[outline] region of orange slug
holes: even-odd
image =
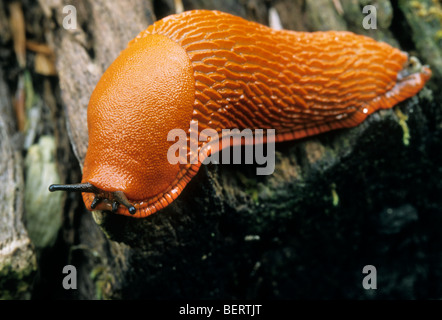
[[[405,70],[409,55],[389,45],[351,32],[299,32],[273,29],[232,15],[216,11],[197,10],[169,16],[156,22],[132,40],[105,72],[92,93],[87,111],[89,144],[84,164],[82,183],[69,185],[51,185],[50,190],[81,191],[87,210],[104,210],[135,217],[145,217],[165,207],[175,200],[199,169],[202,163],[172,164],[167,161],[167,151],[174,142],[167,139],[170,129],[180,129],[190,133],[192,123],[197,122],[199,132],[210,127],[221,135],[221,130],[231,128],[276,129],[275,141],[297,139],[340,128],[354,127],[376,110],[389,108],[417,93],[431,76],[431,70],[425,66],[418,72],[411,74]],[[207,145],[208,141],[198,141],[198,151]]]

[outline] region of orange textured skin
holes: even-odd
[[[273,29],[235,16],[215,11],[195,10],[167,17],[155,23],[130,42],[128,47],[104,74],[92,96],[88,111],[89,147],[85,162],[83,182],[89,182],[106,191],[122,190],[137,209],[135,217],[145,217],[170,204],[198,171],[201,164],[169,165],[166,155],[171,142],[166,139],[168,131],[180,127],[190,133],[190,122],[198,122],[198,130],[212,128],[221,134],[221,130],[231,128],[276,129],[276,141],[297,139],[335,129],[356,126],[376,110],[388,108],[416,94],[431,76],[431,71],[425,67],[419,73],[398,77],[408,60],[407,54],[384,43],[349,32],[332,31],[307,33]],[[178,80],[172,66],[174,60],[185,60],[185,79]],[[143,52],[145,47],[159,62],[133,59],[134,52]],[[82,196],[89,210],[94,195],[85,192]],[[132,216],[125,207],[120,206],[118,213]],[[163,42],[174,48],[168,51],[162,47]],[[179,99],[171,101],[170,97],[178,93]],[[207,142],[198,142],[199,151]],[[110,209],[109,203],[98,209]]]
[[[89,145],[84,164],[82,182],[88,182],[101,189],[110,192],[120,190],[133,202],[137,202],[136,207],[142,206],[143,199],[152,199],[174,184],[181,170],[178,164],[172,165],[167,160],[167,151],[171,144],[167,139],[168,132],[176,128],[187,129],[191,120],[195,93],[193,73],[188,57],[183,49],[176,43],[162,35],[152,35],[132,45],[121,53],[103,75],[92,94],[88,108]],[[86,206],[90,209],[91,193],[82,193]],[[98,209],[110,209],[110,203],[103,202]],[[164,56],[174,57],[165,61]]]

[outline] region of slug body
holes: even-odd
[[[167,139],[169,131],[178,128],[190,133],[192,123],[197,122],[199,132],[209,127],[221,134],[222,129],[244,128],[276,129],[276,141],[298,139],[334,129],[356,126],[375,110],[388,108],[416,94],[431,76],[431,71],[424,66],[420,72],[407,75],[404,70],[408,60],[407,54],[384,43],[348,32],[315,32],[311,33],[277,30],[224,13],[214,11],[196,10],[166,17],[139,34],[103,74],[91,97],[88,108],[89,145],[84,165],[82,184],[77,185],[89,210],[107,210],[135,217],[145,217],[165,207],[173,201],[197,172],[201,164],[170,164],[167,159],[167,151],[174,142]],[[198,150],[202,149],[208,141],[198,141]],[[52,191],[69,189],[55,186]]]

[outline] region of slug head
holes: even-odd
[[[76,190],[82,192],[87,209],[106,210],[128,215],[138,215],[138,209],[154,201],[177,181],[177,177],[180,171],[180,164],[170,164],[167,159],[168,148],[175,142],[167,141],[167,136],[170,130],[175,129],[189,130],[195,96],[195,83],[189,58],[183,48],[165,36],[156,34],[146,34],[131,41],[128,46],[104,73],[93,92],[88,105],[87,116],[89,143],[83,169],[82,184],[67,186],[51,186],[49,190]]]

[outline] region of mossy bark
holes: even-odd
[[[0,186],[0,299],[27,299],[31,297],[33,278],[36,272],[37,266],[34,248],[28,236],[23,220],[24,185],[23,181],[22,160],[20,150],[16,148],[18,136],[14,134],[15,129],[13,116],[10,108],[9,91],[4,81],[2,69],[0,71]]]

